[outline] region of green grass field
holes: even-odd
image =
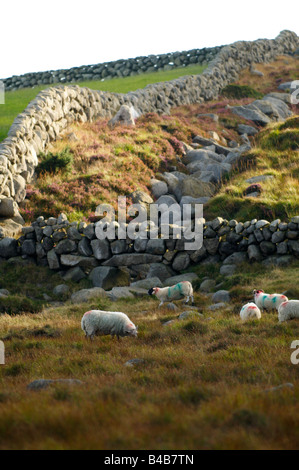
[[[170,71],[160,72],[156,72],[121,78],[117,78],[105,81],[91,81],[71,83],[70,85],[78,85],[82,87],[88,87],[92,89],[114,92],[121,93],[125,93],[143,88],[149,84],[164,81],[168,81],[185,75],[200,74],[207,67],[198,65],[181,68],[177,68]],[[32,88],[28,88],[15,91],[9,91],[5,93],[5,104],[0,106],[0,142],[5,138],[12,123],[16,116],[24,110],[31,100],[33,100],[40,91],[54,85],[45,85]]]

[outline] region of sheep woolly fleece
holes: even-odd
[[[255,303],[251,302],[246,304],[242,307],[242,308],[240,312],[240,316],[243,321],[254,319],[261,319],[261,314],[260,310]]]
[[[279,308],[278,311],[278,320],[281,322],[293,319],[299,319],[299,300],[289,300],[287,301],[282,303]]]
[[[268,310],[277,309],[278,311],[279,306],[284,302],[288,301],[288,299],[285,295],[281,294],[273,293],[275,294],[268,294],[263,292],[265,291],[261,290],[255,290],[253,291],[254,295],[254,302],[259,308],[260,309],[264,309]]]
[[[137,336],[137,328],[127,315],[121,312],[115,312],[96,310],[92,310],[85,313],[82,318],[81,322],[81,326],[87,337],[93,338],[93,336],[98,335],[109,335],[113,336],[115,335],[119,337],[126,336]]]

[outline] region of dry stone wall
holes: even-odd
[[[253,220],[243,223],[218,217],[212,221],[203,223],[203,246],[195,251],[185,251],[185,239],[170,239],[140,239],[98,239],[94,223],[69,223],[65,215],[61,214],[58,218],[45,219],[40,217],[28,227],[23,227],[23,234],[18,240],[6,237],[0,240],[0,260],[13,258],[31,260],[42,266],[47,266],[51,269],[61,271],[63,278],[78,281],[88,276],[95,286],[102,287],[101,281],[109,275],[120,284],[139,279],[157,277],[162,281],[186,269],[194,264],[209,262],[223,262],[222,270],[224,274],[231,274],[237,264],[247,261],[254,261],[283,266],[288,264],[294,259],[299,258],[299,216],[293,217],[288,223],[277,220],[270,222],[266,220]]]
[[[196,64],[205,65],[213,59],[223,46],[216,47],[197,49],[186,51],[155,55],[144,56],[122,60],[113,61],[97,64],[52,71],[29,73],[19,76],[13,76],[3,80],[6,90],[14,90],[26,87],[32,87],[38,85],[77,82],[95,80],[105,80],[118,77],[122,77],[133,76],[142,73],[146,73],[169,70],[179,67],[183,67]]]

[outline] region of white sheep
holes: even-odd
[[[118,339],[124,336],[137,336],[137,327],[133,323],[128,317],[127,315],[121,312],[115,312],[96,310],[92,310],[85,313],[82,318],[81,323],[81,328],[85,333],[86,337],[92,340],[95,335],[111,335],[112,337],[116,335]]]
[[[240,312],[240,316],[243,321],[254,319],[261,319],[261,312],[257,305],[251,301],[243,306]]]
[[[263,309],[267,310],[278,309],[281,304],[282,303],[288,301],[288,299],[285,295],[281,294],[273,293],[275,294],[267,294],[262,290],[255,290],[253,291],[254,297],[254,302],[261,310]]]
[[[299,300],[289,300],[285,302],[284,302],[279,306],[278,313],[278,318],[279,322],[281,322],[297,318],[298,320],[299,318]]]
[[[161,288],[156,287],[149,289],[148,294],[150,295],[154,294],[160,301],[159,307],[162,306],[165,301],[174,300],[178,300],[186,297],[185,303],[188,303],[191,296],[192,304],[193,306],[194,304],[193,289],[192,284],[188,281],[182,281],[175,285],[167,287]]]

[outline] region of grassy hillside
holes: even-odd
[[[180,171],[187,171],[180,161],[183,152],[179,140],[191,144],[193,137],[199,134],[208,137],[215,131],[224,142],[234,140],[240,143],[240,138],[237,129],[239,123],[255,124],[233,114],[229,107],[246,104],[270,90],[276,90],[278,83],[276,69],[282,73],[279,82],[289,80],[297,69],[299,60],[289,58],[287,65],[285,57],[280,57],[274,63],[257,66],[265,74],[262,78],[251,74],[247,69],[242,73],[238,82],[229,88],[230,94],[225,90],[218,100],[173,109],[170,116],[159,116],[153,113],[145,115],[138,119],[134,128],[121,126],[111,130],[107,125],[107,119],[98,119],[95,123],[75,124],[65,133],[63,138],[52,145],[50,150],[55,156],[67,151],[72,156],[73,164],[68,172],[57,171],[53,174],[40,172],[37,180],[27,186],[27,198],[21,205],[21,213],[28,223],[41,214],[48,216],[56,216],[60,212],[65,212],[71,221],[82,219],[90,220],[97,205],[102,202],[110,202],[117,199],[117,195],[129,195],[132,191],[139,189],[149,193],[150,177],[168,170],[175,166]],[[287,219],[299,213],[298,184],[298,118],[294,118],[281,125],[271,125],[261,133],[259,137],[252,140],[253,149],[244,159],[242,166],[230,175],[219,188],[217,196],[205,207],[205,217],[209,219],[219,216],[244,220],[255,217]],[[243,193],[247,186],[246,179],[260,174],[273,175],[272,179],[261,183],[261,196],[257,198],[244,197]],[[198,116],[202,113],[216,113],[220,120],[216,123],[210,118]],[[251,86],[243,88],[247,78]],[[73,133],[77,140],[68,137]],[[40,156],[40,162],[46,157]]]
[[[297,422],[299,407],[298,367],[290,362],[291,342],[299,337],[299,323],[295,321],[278,325],[276,313],[265,313],[259,323],[242,324],[239,317],[240,305],[251,298],[251,290],[257,286],[272,291],[280,291],[287,287],[287,295],[298,298],[298,262],[284,269],[271,268],[271,277],[266,267],[256,265],[243,267],[228,281],[219,274],[219,266],[201,266],[198,270],[201,280],[207,275],[213,277],[226,288],[231,288],[232,302],[226,308],[211,312],[208,308],[210,301],[206,296],[197,293],[194,298],[198,309],[204,316],[178,320],[178,314],[187,309],[177,302],[180,311],[176,313],[157,308],[158,301],[146,297],[112,303],[108,300],[101,300],[79,305],[66,304],[59,307],[48,306],[41,313],[10,316],[0,315],[0,338],[6,342],[6,366],[0,366],[0,449],[247,449],[298,449],[299,436]],[[97,338],[91,343],[84,339],[80,324],[82,314],[92,308],[125,311],[139,328],[138,338],[124,338],[119,342],[108,337]],[[6,271],[0,264],[2,287],[10,288],[17,296],[18,289],[23,289],[25,278],[27,292],[38,297],[42,291],[51,295],[51,289],[58,281],[57,275],[32,266],[19,267],[13,284],[13,266]],[[37,378],[73,378],[82,380],[85,384],[69,387],[60,383],[38,392],[26,390],[26,385]],[[288,382],[294,383],[294,388],[268,392],[264,390]],[[126,367],[123,363],[135,358],[145,361],[133,367]],[[40,278],[38,285],[31,284],[30,279]],[[168,320],[175,321],[164,327]],[[39,292],[33,293],[34,286]]]
[[[74,85],[78,85],[82,87],[88,87],[92,89],[99,90],[121,93],[125,93],[144,87],[149,84],[158,82],[171,80],[189,74],[200,74],[207,67],[198,65],[194,65],[183,68],[177,68],[171,71],[147,73],[131,77],[117,78],[104,81],[90,81],[71,83]],[[24,110],[31,100],[33,100],[40,91],[49,87],[51,85],[44,85],[31,88],[28,88],[15,91],[9,91],[5,93],[5,104],[0,106],[0,141],[5,138],[12,123],[16,116]]]

